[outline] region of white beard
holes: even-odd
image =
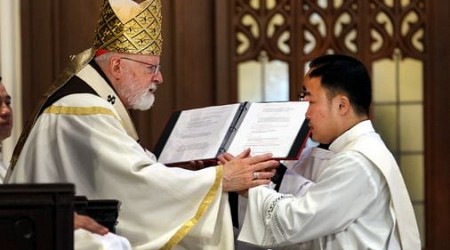
[[[154,102],[155,98],[153,93],[147,90],[143,93],[138,93],[134,96],[133,100],[130,100],[130,105],[132,109],[145,110],[147,110],[151,108]]]
[[[146,110],[150,109],[153,104],[155,100],[154,94],[150,90],[156,91],[156,84],[152,83],[150,88],[144,88],[138,89],[134,87],[136,85],[131,77],[129,79],[124,81],[120,88],[117,89],[118,93],[122,98],[126,100],[127,108],[131,109]]]

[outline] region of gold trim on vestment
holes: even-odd
[[[194,217],[192,218],[183,225],[161,249],[167,250],[171,249],[179,243],[189,232],[200,220],[204,214],[210,206],[212,202],[215,198],[220,186],[222,182],[223,170],[223,166],[220,165],[216,167],[216,176],[214,184],[212,186],[200,205]]]
[[[51,106],[44,110],[44,113],[56,114],[61,115],[100,115],[98,114],[105,115],[109,115],[114,117],[115,119],[119,120],[112,110],[102,107],[75,107],[55,106]]]

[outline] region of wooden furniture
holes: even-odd
[[[0,248],[12,250],[17,249],[25,250],[32,249],[73,249],[73,212],[74,192],[75,188],[73,184],[5,184],[0,186]]]
[[[108,228],[110,232],[115,233],[116,229],[117,221],[120,205],[120,201],[112,199],[101,199],[89,200],[84,196],[75,196],[74,209],[79,214],[89,216],[94,219],[100,224]]]

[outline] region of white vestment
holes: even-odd
[[[128,240],[125,238],[112,233],[109,233],[105,235],[101,235],[95,234],[83,229],[78,229],[74,231],[74,250],[130,250],[131,246]]]
[[[301,196],[305,194],[310,187],[312,187],[318,178],[327,166],[326,161],[330,159],[334,153],[329,150],[317,147],[306,147],[303,151],[299,160],[295,161],[287,161],[283,162],[287,169],[282,180],[279,191],[281,193],[288,194],[292,194],[295,196]]]
[[[222,167],[211,167],[196,171],[189,171],[181,168],[169,167],[159,163],[153,154],[144,149],[131,135],[128,112],[124,118],[122,105],[118,97],[96,70],[87,63],[77,75],[95,89],[99,95],[80,93],[66,95],[45,109],[35,122],[31,130],[10,176],[9,183],[39,183],[70,182],[76,184],[76,195],[83,195],[91,199],[116,199],[121,201],[117,230],[117,234],[126,237],[135,249],[233,249],[233,233],[227,193],[222,193]]]
[[[279,189],[279,193],[287,194],[291,194],[297,197],[304,195],[308,189],[314,185],[314,183],[323,171],[325,169],[327,160],[331,158],[334,152],[318,147],[315,143],[304,148],[298,160],[294,161],[283,161],[282,164],[286,167],[286,171],[281,182]],[[242,225],[247,207],[247,199],[241,196],[239,198],[239,225]],[[236,246],[236,250],[245,250],[268,249],[263,247],[247,244],[245,242],[237,241]],[[270,249],[308,249],[313,242],[302,242],[302,243],[290,245],[289,247],[273,247]]]
[[[277,246],[283,246],[287,249],[395,249],[421,249],[420,240],[416,221],[409,198],[397,165],[394,159],[374,130],[370,121],[364,121],[353,127],[334,141],[329,148],[334,155],[323,164],[323,169],[317,173],[314,182],[302,196],[278,193],[267,187],[257,187],[249,190],[248,205],[246,215],[239,240],[268,247]],[[400,244],[400,229],[404,239]]]

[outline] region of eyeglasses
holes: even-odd
[[[161,66],[160,64],[156,65],[145,62],[138,60],[136,60],[131,58],[123,57],[119,57],[122,59],[128,60],[140,63],[148,66],[148,68],[152,74],[156,74],[161,71]]]
[[[298,95],[298,101],[304,101],[307,99],[305,99],[307,95],[307,94],[306,90],[304,90],[299,94]]]

